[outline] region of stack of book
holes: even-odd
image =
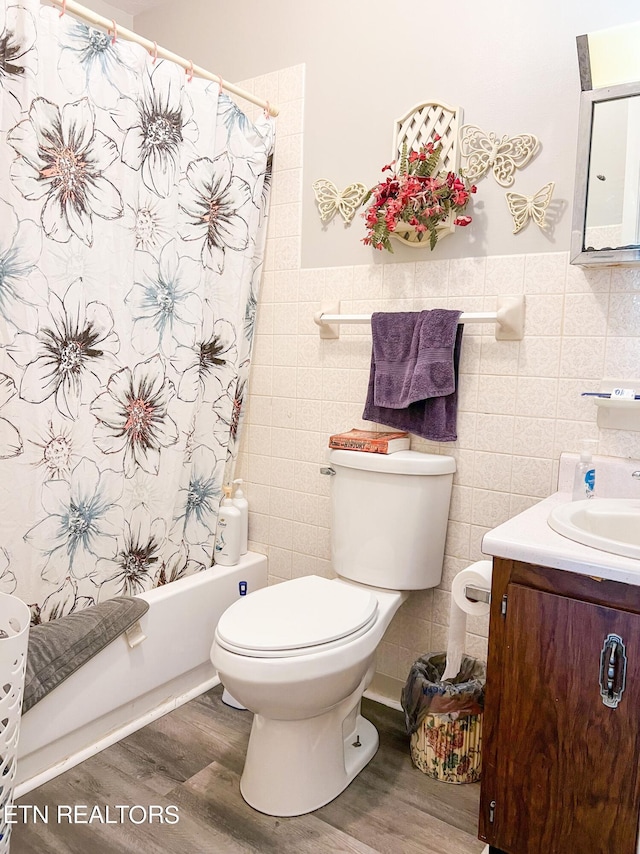
[[[373,453],[389,454],[399,451],[409,449],[410,445],[409,433],[401,431],[393,431],[379,432],[353,429],[346,432],[332,435],[329,439],[329,448],[335,449],[359,451]]]

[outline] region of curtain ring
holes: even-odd
[[[216,74],[218,84],[219,88],[219,92],[218,95],[222,94],[223,88],[223,81],[221,76]]]
[[[67,0],[62,0],[62,7],[60,12],[59,15],[60,18],[64,16],[66,12],[66,6]]]
[[[158,58],[158,46],[156,41],[154,41],[153,44],[154,48],[153,49],[153,53],[149,50],[149,54],[152,58],[152,63],[154,66]]]
[[[111,42],[112,45],[115,45],[117,40],[117,25],[114,19],[112,19],[112,26],[109,30],[110,33],[112,28],[113,34]]]
[[[191,59],[189,62],[189,66],[185,68],[185,74],[187,74],[188,78],[187,82],[191,83],[194,75],[194,69],[193,62]]]
[[[266,107],[265,105],[264,112],[265,118],[269,119],[270,117],[270,103],[267,99],[266,103]]]

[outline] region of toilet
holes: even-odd
[[[411,590],[434,587],[440,582],[455,460],[449,456],[403,451],[388,455],[333,449],[323,473],[331,476],[331,504],[332,566],[338,577],[331,580],[316,576],[301,577],[252,592],[232,604],[220,617],[210,656],[226,691],[255,714],[240,786],[244,800],[258,811],[275,816],[295,816],[315,810],[338,796],[377,752],[378,732],[360,713],[361,697],[374,676],[376,649],[390,621]]]

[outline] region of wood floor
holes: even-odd
[[[402,714],[368,700],[363,701],[363,713],[379,728],[381,747],[372,761],[336,800],[309,815],[292,818],[276,818],[253,811],[242,799],[238,786],[251,724],[251,713],[234,711],[222,703],[220,686],[174,711],[20,799],[11,836],[11,854],[154,854],[159,851],[174,854],[357,854],[480,854],[485,847],[476,838],[479,784],[451,785],[431,780],[411,765]],[[94,806],[99,807],[90,823],[72,823],[64,816],[77,804],[80,818],[88,819]],[[173,822],[173,811],[163,811],[169,805],[177,806],[178,823],[159,822],[161,817]],[[153,821],[148,822],[150,805],[155,807]],[[62,805],[62,821],[58,821],[58,805]]]

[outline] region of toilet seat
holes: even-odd
[[[346,584],[337,583],[318,576],[306,576],[258,590],[238,600],[223,613],[216,629],[216,640],[223,648],[244,656],[273,658],[305,655],[339,645],[366,632],[377,617],[378,601],[372,591]]]

